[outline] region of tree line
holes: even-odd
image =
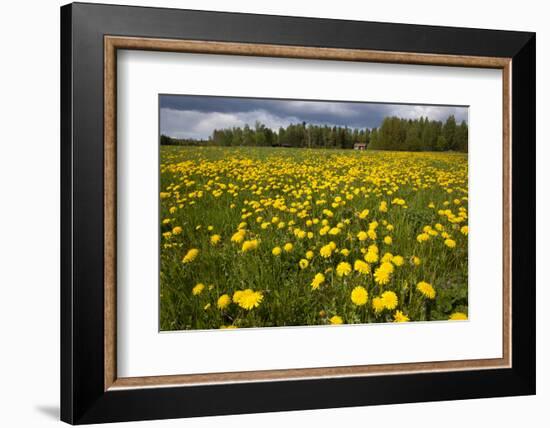
[[[418,119],[405,119],[394,116],[384,118],[379,128],[363,129],[335,126],[306,124],[305,122],[281,127],[276,132],[257,121],[253,127],[248,126],[219,129],[214,130],[209,140],[175,139],[161,134],[161,145],[182,145],[189,146],[210,145],[230,147],[235,146],[275,146],[305,148],[328,148],[353,149],[356,143],[364,145],[367,149],[378,150],[417,151],[444,151],[451,150],[463,152],[468,152],[468,126],[464,120],[458,125],[454,116],[449,116],[445,122],[437,121],[422,117]]]

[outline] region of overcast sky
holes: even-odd
[[[468,107],[422,105],[345,102],[302,101],[274,99],[242,98],[184,95],[160,95],[160,133],[175,138],[185,138],[206,139],[212,135],[213,130],[231,127],[242,127],[247,124],[252,128],[257,120],[273,130],[293,124],[304,122],[317,125],[346,126],[353,128],[371,128],[379,126],[384,117],[391,116],[414,119],[423,116],[433,120],[446,120],[449,115],[454,115],[457,121],[467,120]]]

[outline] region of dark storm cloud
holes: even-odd
[[[162,95],[160,99],[161,119],[161,133],[175,137],[186,138],[208,138],[214,129],[235,126],[253,125],[257,120],[273,129],[293,123],[305,122],[319,125],[346,126],[353,128],[372,128],[380,125],[384,117],[391,116],[414,119],[423,116],[435,120],[444,120],[452,113],[458,121],[467,120],[467,107],[459,106],[446,106],[345,102],[241,98],[181,95]]]

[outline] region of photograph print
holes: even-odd
[[[160,331],[167,331],[441,321],[463,321],[468,319],[468,106],[462,106],[252,98],[160,94],[159,99],[160,180],[159,199],[160,287]]]

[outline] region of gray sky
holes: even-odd
[[[352,128],[372,128],[380,125],[384,117],[393,116],[409,119],[414,119],[423,116],[433,120],[445,121],[450,114],[454,115],[457,121],[467,120],[468,108],[463,106],[445,106],[355,102],[315,101],[225,97],[186,95],[160,95],[160,130],[162,134],[177,138],[185,138],[206,139],[211,136],[214,129],[243,126],[247,124],[252,128],[257,120],[275,131],[280,127],[303,122],[316,125],[345,126]]]

